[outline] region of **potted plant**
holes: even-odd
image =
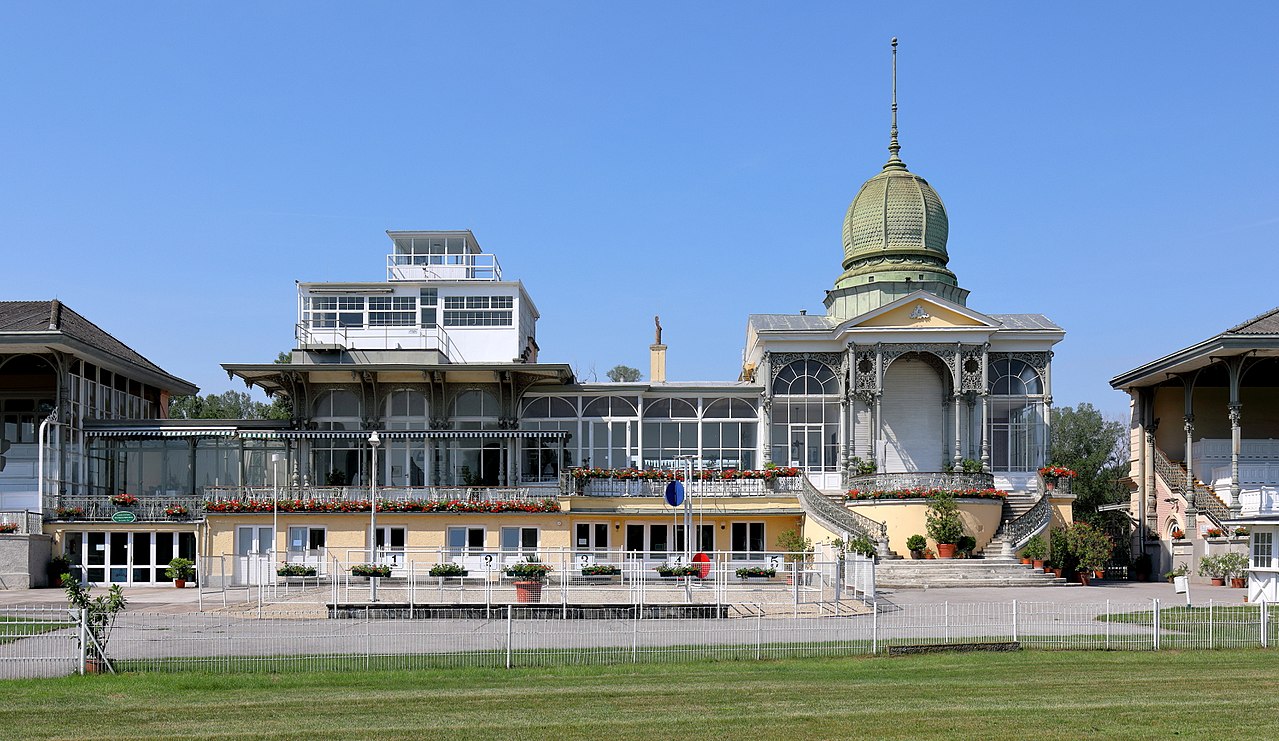
[[[57,587],[64,587],[63,579],[63,575],[71,571],[72,561],[67,555],[60,555],[52,557],[47,567],[46,572],[50,586]]]
[[[1054,575],[1060,579],[1063,575],[1073,574],[1077,569],[1077,559],[1070,546],[1069,532],[1065,527],[1051,531],[1049,538],[1052,565]]]
[[[776,541],[776,548],[784,553],[784,562],[788,564],[787,573],[788,584],[792,579],[796,570],[802,569],[802,564],[806,563],[811,559],[813,546],[811,539],[803,537],[797,529],[787,529],[778,533]]]
[[[1187,575],[1190,572],[1188,566],[1184,561],[1163,575],[1167,582],[1171,583],[1178,577]]]
[[[772,578],[776,576],[776,569],[762,566],[745,566],[737,569],[735,573],[738,578],[743,580]]]
[[[181,519],[187,517],[189,513],[188,509],[184,506],[180,504],[171,504],[164,509],[164,511],[166,516],[176,519]]]
[[[371,578],[386,578],[391,576],[392,570],[391,565],[381,564],[357,564],[350,567],[351,576]]]
[[[1202,558],[1198,566],[1198,576],[1210,578],[1212,586],[1224,586],[1225,582],[1225,569],[1222,563],[1220,556],[1210,555]]]
[[[844,549],[849,552],[868,558],[877,558],[877,550],[874,542],[864,535],[860,535],[853,537],[845,544]]]
[[[924,560],[932,560],[936,558],[935,552],[930,548],[924,548]]]
[[[0,534],[17,534],[20,525],[16,522],[0,522]]]
[[[1174,528],[1171,533],[1172,539],[1177,540],[1181,540],[1185,538],[1185,535],[1183,530],[1179,528]]]
[[[507,566],[504,571],[506,575],[513,578],[516,591],[517,603],[537,603],[541,601],[542,586],[551,570],[550,566],[540,562],[536,556],[530,556],[526,560],[513,563]]]
[[[55,509],[55,518],[62,520],[71,520],[83,517],[84,511],[83,507],[73,506],[57,506]]]
[[[180,589],[185,588],[187,580],[192,579],[195,575],[195,565],[193,561],[179,557],[171,560],[165,572],[166,577],[172,579],[175,587]]]
[[[923,559],[923,553],[927,546],[927,542],[925,536],[921,534],[916,534],[909,537],[906,542],[906,547],[913,559]]]
[[[91,597],[92,588],[82,585],[75,575],[69,572],[61,575],[69,606],[85,616],[85,630],[80,636],[80,650],[85,659],[85,670],[89,673],[98,673],[103,665],[109,666],[106,649],[118,613],[126,607],[127,601],[119,584],[113,584],[106,595]]]
[[[1230,580],[1231,588],[1246,588],[1246,574],[1249,566],[1248,557],[1242,553],[1232,552],[1224,554],[1219,557],[1219,564],[1224,577]]]
[[[1249,535],[1249,531],[1247,527],[1243,526],[1235,527],[1233,531],[1234,536],[1239,537],[1245,537]]]
[[[136,496],[126,493],[121,493],[110,496],[110,502],[117,507],[129,507],[136,506],[139,500]]]
[[[1213,527],[1205,529],[1205,538],[1222,538],[1226,537],[1226,532],[1220,528]]]
[[[278,577],[292,578],[315,577],[318,572],[316,566],[296,563],[282,563],[277,566],[276,572]]]
[[[428,572],[429,576],[443,578],[459,578],[467,576],[469,571],[460,564],[449,562],[434,564]]]
[[[946,559],[953,558],[960,538],[964,536],[963,522],[957,504],[952,496],[946,494],[932,498],[929,502],[926,518],[926,530],[937,545],[937,558]]]
[[[1031,563],[1034,570],[1042,569],[1044,565],[1044,560],[1047,551],[1047,547],[1041,535],[1036,534],[1030,538],[1022,550],[1022,563]]]
[[[1113,543],[1108,535],[1100,529],[1087,522],[1080,521],[1070,526],[1067,531],[1067,540],[1070,553],[1077,559],[1081,575],[1080,582],[1087,585],[1089,573],[1099,579],[1104,578],[1104,571],[1113,550]]]
[[[957,553],[962,554],[962,558],[974,558],[973,552],[976,546],[976,539],[968,535],[963,535],[958,540],[956,544],[956,549]]]

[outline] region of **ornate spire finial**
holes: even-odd
[[[890,157],[884,169],[905,169],[905,164],[899,159],[900,145],[898,139],[897,112],[897,50],[898,40],[894,36],[891,41],[892,51],[892,103],[891,107],[892,121],[890,132],[890,144],[888,148],[890,152]]]

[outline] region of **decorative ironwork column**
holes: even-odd
[[[1241,403],[1235,402],[1228,405],[1228,415],[1231,427],[1231,472],[1230,501],[1229,505],[1232,515],[1238,515],[1241,509],[1240,497],[1241,491],[1240,481],[1239,462],[1241,451]]]

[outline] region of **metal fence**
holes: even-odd
[[[304,609],[259,607],[181,614],[120,613],[106,648],[107,662],[97,661],[82,616],[73,611],[50,609],[0,610],[0,678],[52,676],[89,672],[156,671],[236,672],[541,666],[875,655],[895,649],[967,644],[995,644],[1046,649],[1142,650],[1270,647],[1279,639],[1279,605],[1236,603],[1168,606],[1153,602],[1069,604],[1029,602],[939,603],[898,607],[882,602],[839,616],[798,617],[773,614],[751,603],[720,607],[709,617],[673,617],[659,610],[626,607],[549,609],[532,605],[415,611],[374,605],[338,613],[316,605]]]

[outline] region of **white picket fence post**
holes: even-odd
[[[1156,598],[1152,600],[1152,630],[1153,650],[1158,651],[1160,648],[1160,601]]]

